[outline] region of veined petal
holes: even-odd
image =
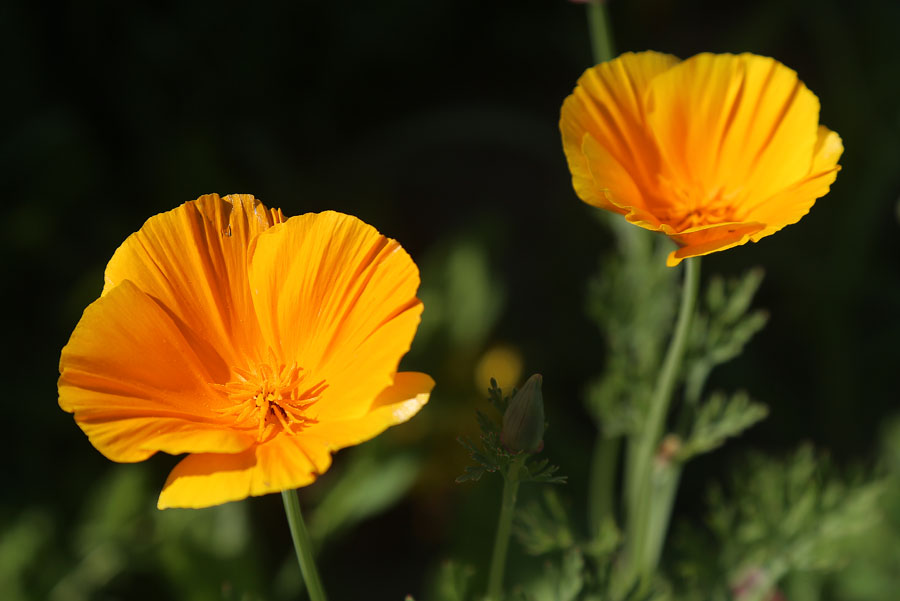
[[[158,500],[158,509],[179,507],[200,508],[260,495],[301,487],[309,484],[330,467],[332,455],[321,442],[311,438],[282,434],[265,443],[257,445],[241,453],[233,454],[218,454],[210,453],[189,455],[176,465],[168,477]]]
[[[840,167],[837,163],[843,151],[843,146],[839,135],[820,125],[812,164],[809,173],[799,181],[778,192],[760,203],[743,207],[743,214],[746,218],[766,223],[767,227],[752,237],[754,242],[800,220],[811,208],[817,199],[828,193],[831,185],[835,180]]]
[[[157,300],[176,318],[196,332],[196,336],[212,344],[230,365],[244,365],[246,349],[259,349],[257,327],[247,279],[247,260],[250,240],[284,218],[279,210],[269,210],[250,195],[235,195],[222,198],[213,194],[200,197],[173,210],[150,218],[139,231],[129,237],[114,254],[106,269],[104,295],[123,280],[130,280],[140,289]]]
[[[330,449],[335,450],[361,443],[375,437],[389,427],[405,422],[418,412],[427,402],[434,384],[434,380],[425,374],[414,372],[398,372],[393,385],[383,391],[374,401],[366,414],[354,419],[321,421],[304,431],[303,435],[318,439]]]
[[[627,220],[647,229],[658,230],[660,222],[652,213],[643,208],[646,204],[634,181],[624,168],[613,158],[611,154],[590,135],[586,133],[582,149],[582,156],[588,168],[592,190],[603,195],[604,205],[588,201],[591,204],[625,215]]]
[[[679,62],[674,56],[653,52],[644,52],[638,54],[626,53],[616,59],[590,68],[582,75],[574,92],[563,103],[560,122],[564,149],[573,178],[573,183],[580,198],[586,202],[602,208],[609,208],[609,195],[613,196],[618,204],[643,208],[656,185],[654,175],[658,168],[658,152],[646,129],[643,98],[653,78]],[[592,167],[583,150],[588,135],[605,151],[605,157],[610,167],[606,177],[591,176]]]
[[[663,158],[661,177],[668,185],[668,197],[697,210],[721,206],[737,206],[742,202],[765,198],[807,174],[817,135],[819,101],[798,78],[795,72],[771,58],[749,54],[735,55],[700,54],[684,61],[654,78],[649,87],[647,98],[647,119]]]
[[[63,351],[60,358],[59,403],[64,410],[74,413],[75,420],[98,450],[112,460],[126,462],[140,461],[160,450],[172,453],[201,451],[238,452],[253,443],[253,438],[227,428],[215,411],[223,401],[207,384],[228,371],[213,347],[186,338],[183,328],[158,302],[127,280],[112,288],[88,307]]]
[[[379,234],[375,229],[354,217],[334,212],[294,217],[258,237],[250,264],[250,283],[257,315],[264,337],[286,363],[294,362],[308,372],[313,381],[324,381],[328,387],[307,413],[321,422],[358,417],[365,414],[373,398],[391,384],[400,359],[408,351],[419,321],[423,305],[415,296],[419,283],[418,269],[398,243]]]
[[[580,154],[575,159],[576,163],[584,163],[584,177],[573,178],[573,184],[578,195],[588,203],[598,207],[627,215],[645,205],[642,195],[633,178],[623,166],[600,144],[587,132],[584,136]],[[582,166],[574,167],[580,170]]]

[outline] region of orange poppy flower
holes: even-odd
[[[586,203],[624,215],[630,223],[668,235],[681,247],[669,255],[667,263],[672,267],[687,257],[704,255],[763,238],[800,219],[834,182],[843,148],[840,136],[818,123],[819,101],[792,70],[770,58],[750,54],[728,55],[701,54],[685,60],[655,52],[629,53],[586,70],[562,107],[560,125],[564,149],[577,195]]]
[[[172,471],[160,495],[158,507],[202,507],[307,485],[330,467],[332,451],[368,440],[390,426],[406,421],[427,402],[434,381],[423,373],[397,372],[399,360],[409,350],[423,306],[416,296],[419,280],[417,267],[400,245],[354,217],[330,211],[285,219],[279,210],[269,210],[253,197],[208,195],[150,219],[121,245],[107,266],[102,296],[89,305],[60,356],[59,405],[73,416],[94,446],[109,459],[122,462],[142,461],[158,451],[174,454],[189,453]]]

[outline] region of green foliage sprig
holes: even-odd
[[[675,455],[677,460],[685,461],[696,455],[708,452],[721,446],[727,438],[736,436],[768,415],[768,409],[764,404],[752,401],[746,392],[740,391],[728,398],[723,392],[715,392],[700,406],[695,415],[690,434]]]
[[[749,311],[752,301],[765,275],[761,268],[754,268],[744,273],[741,277],[727,281],[719,276],[712,277],[707,286],[702,305],[693,322],[685,361],[684,376],[686,402],[693,403],[699,401],[705,383],[714,368],[738,356],[752,337],[764,327],[768,320],[768,313],[763,310]]]
[[[833,571],[848,563],[847,550],[856,540],[882,520],[880,505],[884,484],[881,480],[841,478],[829,464],[826,456],[814,452],[811,446],[805,445],[783,461],[757,455],[751,456],[745,466],[734,473],[729,487],[716,486],[710,492],[708,525],[715,539],[716,556],[710,556],[698,546],[684,555],[681,570],[683,578],[693,592],[685,595],[685,599],[736,599],[740,601],[760,601],[769,598],[779,583],[789,575],[811,571]],[[703,565],[717,567],[703,574]],[[700,590],[719,592],[702,596]]]

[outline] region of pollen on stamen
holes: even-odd
[[[232,416],[236,426],[243,428],[256,428],[258,441],[263,441],[279,431],[294,435],[310,424],[316,423],[315,419],[305,415],[306,410],[314,404],[328,386],[323,380],[307,386],[307,372],[294,363],[290,365],[262,363],[252,369],[232,368],[236,378],[225,384],[213,384],[216,388],[224,392],[232,404],[217,411],[221,414]]]

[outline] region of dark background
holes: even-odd
[[[335,598],[397,599],[422,590],[430,570],[452,555],[480,564],[487,557],[499,484],[453,485],[466,457],[454,437],[471,430],[483,393],[471,374],[481,354],[500,341],[518,350],[527,372],[543,372],[549,422],[547,452],[572,480],[565,492],[579,511],[593,430],[583,406],[584,387],[603,367],[603,337],[584,314],[586,283],[612,243],[609,233],[572,191],[557,129],[560,104],[591,60],[584,6],[560,1],[411,0],[237,5],[190,2],[122,3],[85,1],[52,3],[6,2],[0,9],[0,52],[4,84],[0,162],[4,194],[0,235],[5,381],[0,533],[37,514],[53,544],[33,555],[40,568],[24,568],[25,595],[39,598],[84,557],[73,539],[96,485],[116,470],[142,470],[148,484],[141,511],[154,512],[155,496],[175,458],[158,456],[141,466],[116,466],[101,458],[55,401],[58,355],[84,308],[100,293],[104,265],[118,245],[149,217],[205,193],[251,193],[289,215],[332,208],[357,215],[403,244],[421,267],[427,319],[405,366],[433,374],[439,385],[423,414],[379,444],[416,453],[422,469],[403,500],[325,547],[322,570]],[[768,273],[756,303],[772,312],[770,322],[739,360],[716,373],[713,384],[729,389],[743,387],[772,408],[769,419],[723,451],[688,468],[677,511],[692,520],[706,484],[722,475],[729,459],[752,447],[778,453],[809,439],[846,464],[870,462],[884,421],[897,412],[900,326],[900,101],[899,3],[894,1],[770,0],[737,3],[690,0],[630,0],[609,3],[617,51],[655,49],[686,57],[699,52],[752,52],[773,56],[795,69],[822,101],[821,122],[841,134],[846,149],[833,190],[800,223],[760,242],[708,257],[703,272],[733,274],[758,264]],[[248,501],[255,592],[267,599],[276,564],[290,551],[276,495]],[[133,558],[93,598],[173,598],[188,595]]]

